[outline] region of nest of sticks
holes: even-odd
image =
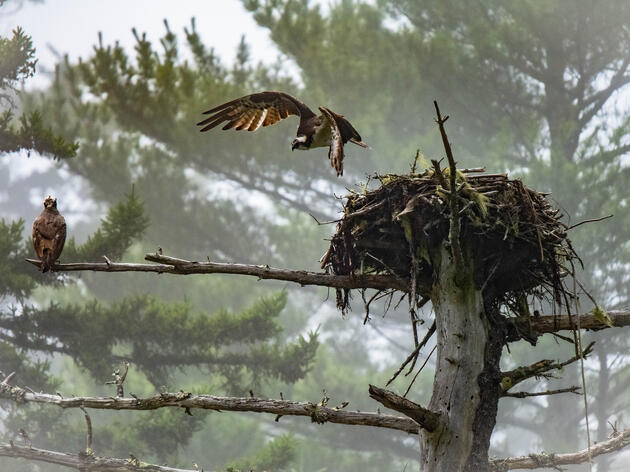
[[[549,298],[561,305],[568,305],[571,293],[563,283],[564,277],[572,272],[573,260],[579,260],[567,236],[568,226],[563,222],[560,210],[553,207],[545,194],[526,187],[519,179],[512,180],[505,174],[490,174],[481,169],[456,170],[456,207],[451,205],[450,168],[440,169],[439,163],[433,160],[433,167],[422,172],[403,175],[377,175],[371,178],[363,191],[346,196],[343,217],[339,220],[328,250],[322,259],[322,267],[333,274],[388,274],[404,280],[416,303],[423,297],[428,297],[435,276],[431,257],[432,249],[450,238],[451,208],[456,208],[462,246],[466,248],[467,262],[474,264],[474,280],[485,296],[502,303],[517,312],[523,305],[523,294]],[[338,290],[337,303],[342,311],[348,308],[348,290]],[[373,190],[368,189],[375,181],[378,185]]]

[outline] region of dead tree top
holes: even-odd
[[[486,296],[516,309],[522,294],[548,296],[559,304],[567,304],[569,295],[562,281],[572,270],[572,264],[577,257],[567,236],[568,226],[561,220],[563,215],[549,203],[547,195],[528,188],[518,179],[509,179],[506,174],[485,174],[482,169],[465,169],[456,171],[456,189],[460,239],[466,253],[466,260],[473,264],[476,283],[483,289]],[[365,190],[347,195],[343,216],[339,221],[328,251],[322,260],[322,267],[337,275],[380,274],[393,275],[409,284],[411,293],[427,297],[433,282],[432,248],[449,239],[451,218],[451,182],[449,168],[441,169],[437,161],[433,161],[433,167],[421,173],[376,175],[370,178]],[[348,291],[338,293],[338,305],[344,310],[348,302]],[[377,188],[368,189],[374,181]]]

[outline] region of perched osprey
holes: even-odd
[[[33,224],[32,236],[34,248],[38,257],[42,262],[40,267],[42,272],[46,272],[52,269],[56,261],[59,257],[63,249],[66,237],[66,224],[64,218],[57,209],[57,200],[48,195],[44,202],[44,209],[41,214],[37,217]]]
[[[349,141],[362,147],[368,148],[352,125],[341,115],[337,114],[325,107],[319,107],[321,115],[317,115],[306,105],[301,101],[287,93],[275,91],[266,91],[249,95],[236,99],[204,112],[209,117],[198,123],[202,132],[213,128],[225,121],[229,121],[222,130],[232,129],[254,131],[261,127],[273,124],[291,115],[296,115],[300,117],[296,138],[292,142],[292,149],[308,150],[312,148],[329,146],[328,156],[332,167],[336,170],[338,177],[343,173],[344,144]]]

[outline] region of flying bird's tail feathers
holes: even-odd
[[[369,148],[368,144],[363,143],[360,135],[348,120],[342,115],[340,115],[328,109],[327,110],[332,114],[341,134],[344,143],[349,141],[360,146],[365,148]]]
[[[352,143],[367,149],[371,149],[370,146],[360,140],[360,139],[358,140],[354,138],[352,138],[348,141],[352,142]]]

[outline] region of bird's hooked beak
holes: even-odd
[[[302,135],[298,136],[292,141],[291,146],[292,152],[296,149],[300,149],[300,145],[301,145],[305,144],[307,137]]]

